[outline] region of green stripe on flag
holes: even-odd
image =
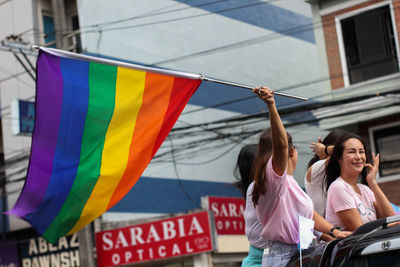
[[[89,96],[88,111],[85,122],[85,127],[83,133],[80,160],[76,177],[70,192],[62,208],[57,216],[43,235],[47,240],[55,242],[58,238],[67,234],[74,226],[78,220],[83,209],[100,175],[100,171],[102,155],[106,133],[113,114],[115,99],[115,90],[117,74],[117,67],[95,63],[91,62],[89,68]]]

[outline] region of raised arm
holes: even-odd
[[[317,142],[311,142],[310,145],[310,149],[317,155],[320,160],[323,159],[327,158],[332,154],[334,147],[334,145],[325,146],[323,143]]]
[[[375,156],[373,155],[372,154],[373,163],[371,164],[366,164],[365,166],[370,169],[366,179],[369,187],[373,192],[375,197],[374,207],[375,207],[377,215],[377,218],[382,218],[392,216],[396,215],[395,214],[393,208],[385,195],[380,188],[377,182],[376,181],[376,176],[379,166],[379,154]]]
[[[288,157],[288,140],[287,136],[286,131],[281,120],[275,104],[274,95],[273,91],[267,87],[258,87],[252,90],[267,104],[269,110],[270,126],[271,130],[272,148],[272,165],[274,170],[278,175],[282,175],[287,167]]]

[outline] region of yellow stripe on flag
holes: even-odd
[[[172,90],[175,78],[171,76],[162,75],[148,72],[146,76],[145,91],[143,97],[143,101],[141,109],[138,115],[136,126],[132,139],[132,145],[130,149],[129,164],[126,169],[124,174],[111,199],[109,205],[110,208],[119,201],[132,187],[136,183],[140,176],[151,160],[155,142],[162,126],[169,103]]]
[[[73,233],[82,228],[89,222],[96,218],[106,211],[110,200],[125,171],[129,156],[133,132],[135,128],[137,116],[142,105],[146,76],[146,72],[118,67],[116,85],[115,106],[113,115],[107,131],[102,156],[100,176],[84,208],[78,221],[69,233]]]

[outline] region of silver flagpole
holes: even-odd
[[[207,81],[223,84],[228,85],[239,87],[252,90],[252,89],[256,88],[254,86],[250,86],[236,83],[223,81],[222,80],[218,80],[206,77],[200,74],[202,80]],[[277,95],[292,98],[305,101],[308,101],[308,98],[303,97],[289,94],[277,92],[278,91],[274,91],[274,94]]]
[[[195,74],[177,71],[155,68],[157,67],[149,67],[141,65],[133,64],[106,59],[94,57],[62,50],[51,48],[41,47],[36,45],[32,45],[32,50],[37,51],[41,49],[46,52],[57,56],[68,56],[72,58],[87,60],[91,60],[107,64],[113,64],[136,69],[147,71],[151,71],[160,73],[170,75],[192,79],[200,79],[204,81],[208,81],[238,87],[252,90],[256,87],[236,83],[219,80],[206,77],[201,74]],[[283,93],[274,91],[274,94],[277,95],[296,99],[306,101],[309,99],[304,97]]]

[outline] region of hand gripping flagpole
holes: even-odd
[[[222,84],[234,86],[247,89],[253,90],[256,87],[254,86],[250,86],[236,83],[219,80],[206,77],[201,74],[200,75],[201,79],[205,81],[208,81]],[[303,97],[289,94],[274,91],[274,94],[277,95],[292,98],[305,101],[308,101],[308,98]]]

